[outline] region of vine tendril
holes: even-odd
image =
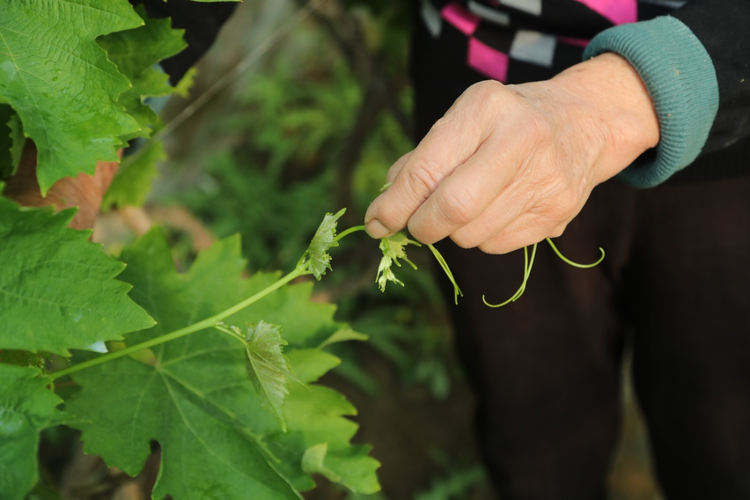
[[[492,304],[487,301],[485,295],[482,296],[482,300],[486,306],[494,308],[502,307],[516,301],[522,296],[525,291],[527,282],[529,278],[534,261],[538,244],[533,244],[530,258],[529,255],[528,246],[524,248],[524,275],[522,284],[513,296],[504,302],[497,304]],[[554,252],[562,261],[571,266],[582,269],[587,269],[595,267],[602,262],[605,257],[605,251],[600,247],[601,256],[598,260],[590,264],[582,264],[572,261],[564,256],[549,237],[545,239]]]

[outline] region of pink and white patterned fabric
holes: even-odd
[[[542,0],[422,0],[421,17],[430,35],[435,39],[460,35],[465,37],[465,61],[469,68],[485,76],[502,82],[525,81],[548,78],[566,67],[579,61],[583,49],[594,35],[609,27],[665,14],[683,2],[678,0]]]

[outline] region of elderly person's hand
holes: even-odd
[[[397,161],[390,169],[387,180],[393,184],[370,205],[365,218],[367,233],[377,238],[392,234],[407,226],[413,237],[424,243],[432,243],[449,235],[461,247],[478,247],[487,253],[505,253],[561,234],[567,225],[580,211],[595,186],[619,173],[641,154],[659,142],[659,124],[650,96],[638,74],[626,60],[615,54],[605,54],[575,66],[547,81],[507,86],[494,81],[483,82],[468,88],[415,149]]]

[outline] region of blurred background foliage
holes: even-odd
[[[217,239],[241,232],[249,271],[292,268],[306,247],[323,214],[347,207],[340,229],[361,223],[367,204],[378,195],[389,166],[412,147],[410,116],[411,97],[407,73],[409,29],[412,3],[395,0],[322,0],[309,3],[299,0],[258,0],[242,4],[198,67],[188,94],[171,99],[162,114],[168,133],[163,134],[168,159],[159,164],[159,176],[145,207],[122,207],[100,216],[93,237],[113,253],[156,223],[168,230],[178,267],[187,268],[198,252]],[[369,342],[337,348],[345,362],[324,382],[343,391],[359,410],[360,432],[356,440],[374,444],[373,455],[383,463],[380,474],[383,491],[368,500],[489,500],[493,497],[473,443],[472,426],[473,400],[451,353],[451,332],[445,308],[430,270],[432,263],[424,249],[411,249],[410,256],[421,270],[398,269],[406,287],[392,286],[382,294],[373,283],[379,258],[378,244],[362,234],[345,239],[333,255],[333,272],[317,286],[316,298],[337,303],[340,318],[370,337]],[[628,418],[610,479],[610,500],[656,500],[660,498],[651,474],[647,442],[629,391],[625,391]],[[155,477],[158,458],[135,481],[78,452],[78,458],[63,476],[63,498],[142,498]],[[361,499],[320,479],[319,488],[304,495],[310,500]],[[72,437],[60,431],[46,435],[41,458],[48,464]],[[41,485],[34,498],[52,498]]]

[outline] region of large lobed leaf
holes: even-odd
[[[67,226],[74,213],[73,209],[54,214],[51,208],[23,208],[0,196],[0,275],[0,349],[18,349],[30,351],[44,351],[66,355],[69,348],[93,350],[102,350],[105,340],[120,339],[123,333],[150,327],[155,323],[147,313],[128,298],[127,294],[132,286],[114,279],[123,269],[124,265],[101,252],[99,246],[88,241],[90,232],[70,230]]]
[[[174,499],[237,498],[299,498],[297,491],[314,486],[308,476],[301,480],[303,455],[310,444],[326,443],[342,453],[359,451],[348,443],[357,425],[340,416],[354,413],[350,405],[342,406],[343,396],[335,395],[336,406],[319,412],[320,402],[310,401],[310,394],[329,390],[314,386],[309,389],[291,380],[283,410],[290,429],[285,434],[276,418],[266,410],[246,372],[245,342],[210,328],[153,348],[153,355],[139,357],[140,361],[127,357],[73,374],[82,389],[66,408],[80,420],[86,452],[101,455],[108,463],[132,475],[139,473],[150,450],[150,440],[157,440],[162,450],[161,472],[152,496],[158,499],[170,494]],[[224,310],[273,283],[279,277],[274,274],[257,274],[249,279],[241,278],[244,267],[237,237],[222,241],[200,255],[188,273],[177,274],[163,235],[154,230],[123,252],[122,258],[129,266],[121,278],[134,285],[133,298],[159,321],[155,328],[128,335],[127,343],[131,345],[180,328]],[[309,303],[311,287],[305,284],[285,287],[225,321],[232,325],[257,324],[262,320],[280,325],[291,347],[334,327],[332,305]],[[292,369],[309,379],[332,367],[331,363],[310,365],[293,362]],[[341,479],[355,483],[354,476],[366,476],[377,489],[374,467],[358,468]],[[319,430],[311,434],[298,421],[306,418]],[[294,407],[295,415],[289,415],[288,407]]]
[[[171,19],[152,19],[148,17],[144,6],[140,5],[135,8],[137,13],[142,19],[144,24],[136,28],[109,34],[97,40],[98,44],[106,50],[108,58],[116,65],[118,70],[131,81],[132,86],[116,99],[138,123],[141,129],[123,139],[129,139],[134,136],[147,137],[152,133],[150,128],[157,120],[156,114],[143,100],[148,97],[164,96],[172,93],[173,88],[169,83],[167,74],[157,70],[154,66],[162,60],[178,53],[187,46],[183,38],[184,30],[171,29]]]
[[[49,381],[38,376],[41,371],[35,368],[21,367],[0,363],[0,436],[0,498],[7,500],[22,500],[38,480],[36,457],[39,440],[39,434],[43,429],[61,422],[65,415],[54,408],[62,402],[52,391],[44,387]]]
[[[22,121],[24,134],[35,141],[38,152],[38,178],[43,194],[58,179],[84,172],[93,173],[97,160],[117,161],[116,148],[122,144],[120,137],[137,132],[140,125],[115,102],[119,95],[130,88],[130,82],[118,70],[95,40],[99,36],[140,26],[143,21],[126,1],[79,0],[75,2],[63,0],[37,0],[31,1],[3,0],[0,24],[0,101],[11,105]]]

